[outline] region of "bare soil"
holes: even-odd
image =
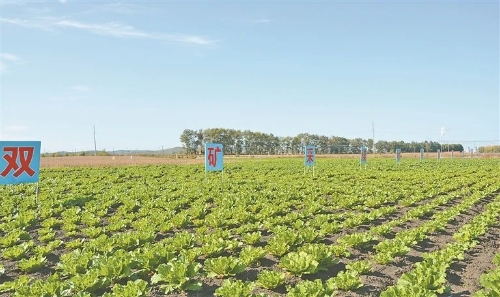
[[[466,252],[464,260],[451,265],[448,274],[448,280],[451,287],[451,293],[455,296],[472,296],[473,293],[481,289],[479,279],[482,274],[494,268],[495,265],[492,262],[493,257],[498,253],[500,253],[500,224],[489,228],[488,233],[482,236],[478,239],[479,243],[475,248]]]
[[[181,165],[198,164],[204,164],[204,156],[198,155],[189,156],[185,155],[168,155],[159,157],[151,156],[81,156],[45,157],[41,157],[41,168],[48,168],[73,167],[124,166],[158,165],[165,164]],[[247,159],[286,158],[303,158],[303,155],[238,155],[240,156],[226,155],[223,159],[228,162],[235,162]],[[317,155],[316,158],[343,158],[354,159],[359,158],[359,154],[330,154],[328,155]],[[395,158],[395,154],[370,154],[367,158]],[[419,153],[402,153],[402,161],[406,158],[413,159],[421,157]],[[424,159],[437,159],[437,153],[426,153]],[[440,157],[444,159],[451,158],[451,152],[443,152]],[[454,152],[454,158],[463,158],[459,152]],[[466,153],[465,158],[471,158]]]
[[[132,156],[69,156],[65,157],[42,157],[40,166],[43,168],[77,167],[120,166],[133,166],[165,164],[203,164],[204,159],[188,158],[164,158],[154,157]]]

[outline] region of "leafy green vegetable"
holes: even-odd
[[[242,240],[246,243],[252,245],[256,244],[260,240],[261,236],[261,232],[260,231],[256,231],[258,232],[246,233],[242,235]]]
[[[13,246],[4,250],[2,254],[2,255],[5,259],[18,260],[24,257],[28,252],[34,245],[33,241],[29,241],[31,242],[24,242],[16,246]]]
[[[202,282],[194,278],[198,275],[198,271],[201,267],[201,264],[197,263],[191,263],[182,258],[178,259],[177,258],[168,263],[159,265],[156,273],[151,277],[151,284],[162,283],[161,288],[165,290],[165,294],[168,294],[176,290],[187,291],[197,291],[202,289]]]
[[[18,278],[12,281],[6,281],[2,283],[0,283],[0,293],[5,293],[15,291],[21,288],[28,287],[29,287],[29,285],[32,280],[29,276],[24,275],[20,275]]]
[[[246,267],[244,263],[239,259],[230,256],[228,257],[224,257],[212,258],[205,260],[204,266],[204,270],[208,272],[207,277],[216,277],[233,276],[244,271]]]
[[[107,288],[111,284],[111,280],[109,278],[103,277],[96,271],[89,270],[86,274],[78,274],[70,278],[70,282],[77,292],[82,291],[86,291],[92,293]]]
[[[422,288],[441,294],[449,290],[448,286],[445,286],[446,280],[446,274],[445,272],[448,266],[448,265],[442,262],[422,262],[415,265],[415,269],[410,272],[403,274],[399,280],[397,285],[403,286],[416,284]]]
[[[274,289],[279,286],[284,284],[285,280],[285,274],[281,272],[275,271],[264,270],[259,273],[257,277],[257,283],[261,286],[267,289]]]
[[[25,272],[34,272],[41,269],[45,264],[46,262],[46,258],[42,256],[38,256],[34,257],[30,257],[29,259],[21,259],[18,263],[18,265],[19,269]]]
[[[285,269],[290,272],[300,276],[303,274],[315,274],[318,270],[319,262],[315,260],[315,256],[312,255],[305,252],[291,252],[284,256],[280,261],[279,266]]]
[[[412,285],[402,286],[390,286],[386,291],[382,292],[381,291],[380,297],[412,297],[416,296],[423,297],[437,297],[438,295],[434,292],[427,289],[423,288],[416,284],[410,284]]]
[[[251,293],[255,285],[253,282],[244,282],[240,280],[230,281],[232,280],[225,280],[219,288],[217,288],[214,295],[222,297],[236,297],[234,296],[243,297],[248,297],[253,295]]]
[[[266,246],[265,249],[270,253],[277,256],[281,256],[285,254],[291,248],[289,244],[285,241],[277,240],[270,240]]]
[[[368,273],[372,271],[372,265],[370,261],[368,260],[361,260],[353,262],[352,262],[346,265],[346,269],[349,271],[352,271],[358,273],[359,275],[363,275]]]
[[[292,297],[321,297],[325,296],[326,291],[323,284],[322,284],[321,280],[317,279],[313,281],[302,281],[297,283],[295,287],[287,287],[287,296]]]
[[[327,270],[331,266],[338,263],[339,261],[338,259],[334,258],[332,250],[328,246],[324,244],[307,244],[298,249],[299,252],[304,252],[313,256],[314,260],[318,261],[318,270]]]
[[[357,289],[363,286],[360,276],[356,271],[341,271],[334,278],[328,279],[336,285],[334,287],[345,291]]]
[[[250,266],[257,263],[258,261],[266,255],[266,251],[261,247],[245,246],[241,251],[239,257],[246,266]]]
[[[500,296],[500,267],[495,268],[497,269],[491,271],[491,272],[484,274],[480,277],[480,282],[483,287],[483,289],[479,291],[474,294],[474,297],[481,296]],[[498,254],[496,258],[497,259],[500,254]]]

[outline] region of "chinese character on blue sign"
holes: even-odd
[[[401,159],[401,149],[396,149],[396,162],[399,163],[400,163]]]
[[[361,150],[360,163],[361,165],[365,165],[367,162],[367,149],[366,147],[362,147]]]
[[[35,183],[39,181],[40,157],[40,153],[41,141],[0,141],[0,184],[10,184],[31,183]]]
[[[305,166],[314,166],[315,164],[315,147],[313,146],[306,146],[304,161],[305,162]]]
[[[222,144],[212,143],[206,143],[205,146],[205,167],[206,171],[222,171],[223,169],[223,146]]]

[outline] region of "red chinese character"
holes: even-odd
[[[364,149],[362,149],[362,160],[365,161],[366,161],[366,156],[367,158],[366,154],[366,150]]]
[[[34,152],[34,147],[4,147],[4,152],[6,152],[3,157],[8,163],[6,167],[0,174],[1,176],[5,177],[13,170],[15,171],[13,175],[15,177],[19,177],[24,171],[30,176],[34,176],[35,172],[31,167],[30,169],[30,164],[32,160]],[[19,156],[19,164],[17,163],[18,158]],[[12,153],[9,156],[8,152]]]
[[[309,163],[310,163],[314,162],[313,157],[313,149],[311,148],[306,149],[308,150],[307,154],[307,158],[306,162]]]
[[[213,167],[216,167],[217,163],[217,153],[221,152],[221,151],[220,147],[216,146],[218,147],[210,147],[208,148],[209,152],[207,159],[208,158],[209,165]]]

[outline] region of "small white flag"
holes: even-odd
[[[441,130],[440,137],[442,138],[446,132],[445,127],[442,127]]]

